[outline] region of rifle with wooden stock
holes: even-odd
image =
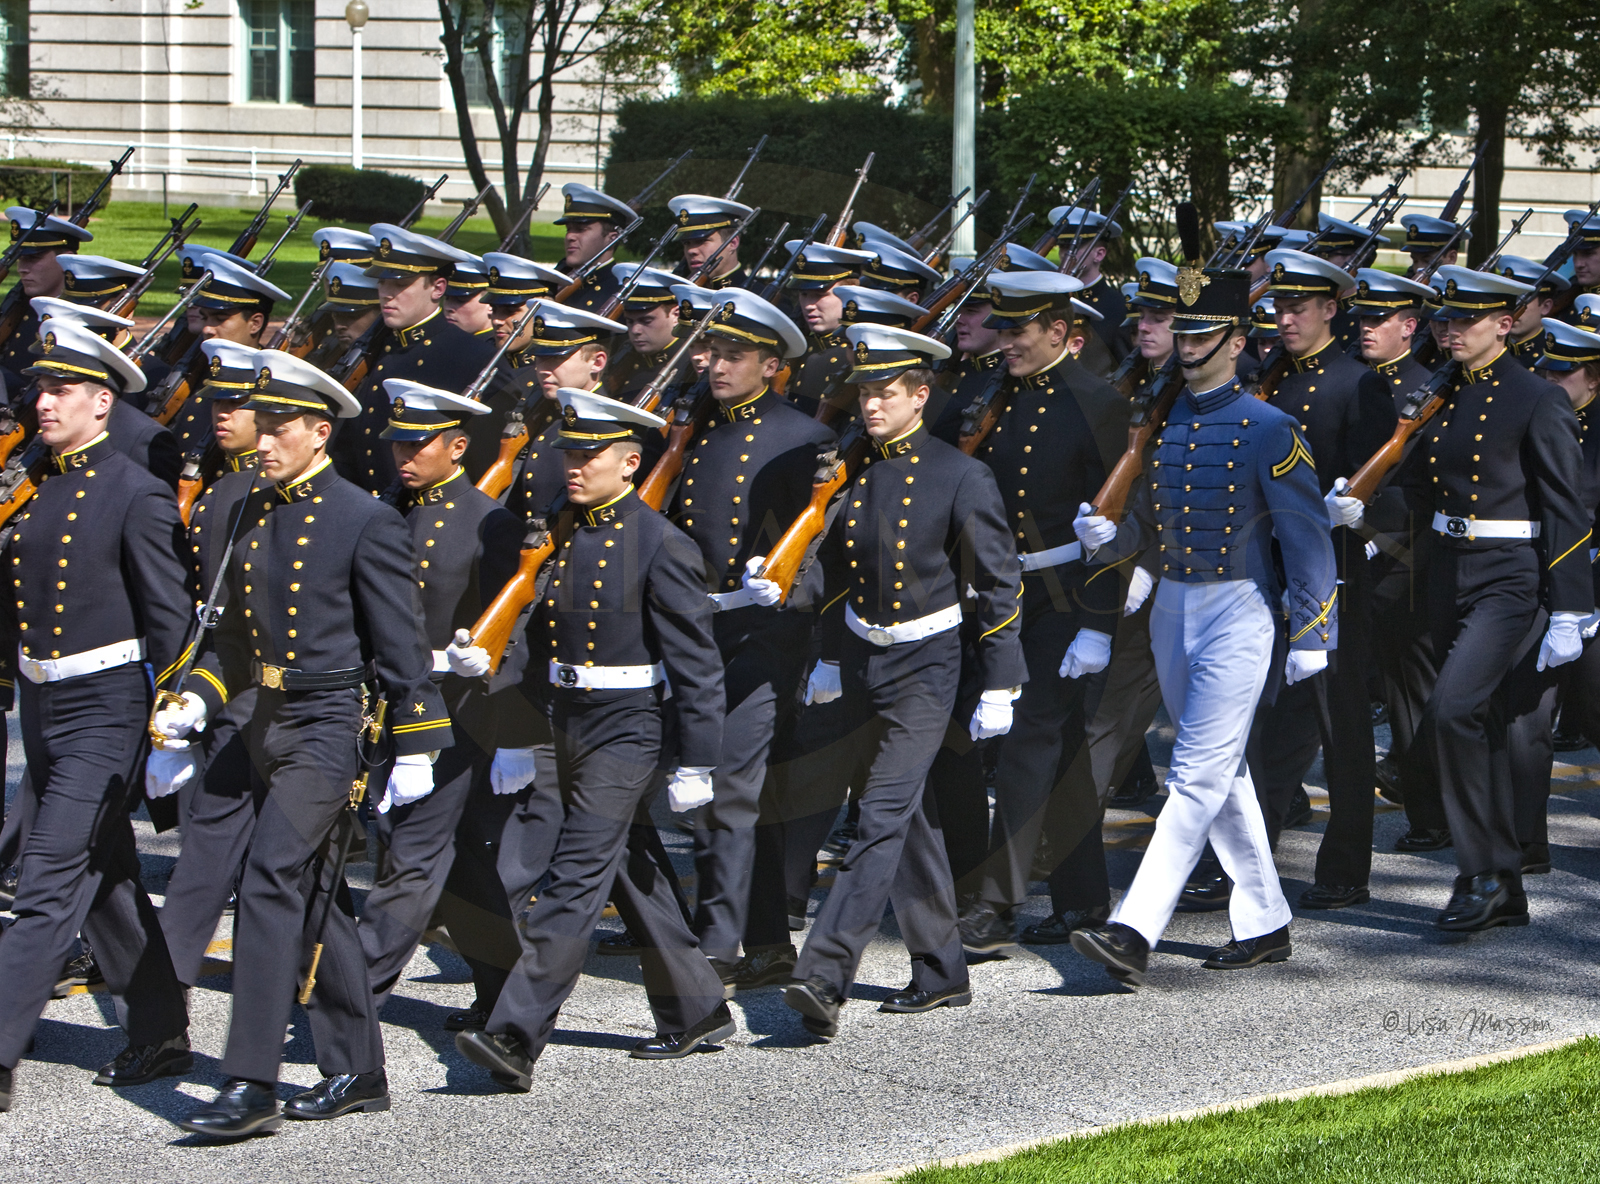
[[[491,182],[473,197],[464,201],[462,209],[452,221],[436,236],[440,242],[450,243],[468,219],[474,215],[494,187]]]
[[[613,259],[615,250],[643,223],[643,217],[637,216],[651,193],[693,153],[692,149],[686,151],[670,164],[653,180],[626,203],[637,215],[618,235],[607,243],[591,258],[572,272],[571,282],[552,298],[557,303],[565,303],[580,291],[588,278]]]
[[[478,490],[497,500],[510,486],[515,477],[516,461],[526,447],[533,432],[542,431],[555,415],[553,407],[535,426],[529,423],[527,401],[506,411],[497,456],[475,485]],[[519,336],[537,307],[537,301],[529,301],[495,353],[464,393],[465,397],[477,399],[486,389],[502,359]],[[540,394],[538,405],[541,409],[551,402]]]
[[[828,246],[842,246],[847,240],[850,222],[853,216],[855,203],[875,159],[875,152],[869,152],[863,164],[856,172],[856,178],[850,193],[831,232],[825,241]]]
[[[1345,494],[1370,505],[1390,474],[1403,460],[1415,435],[1442,409],[1460,377],[1462,367],[1452,358],[1441,366],[1415,391],[1409,395],[1391,438],[1350,477]],[[1589,206],[1586,216],[1573,224],[1566,239],[1546,258],[1546,270],[1510,314],[1514,322],[1537,296],[1539,287],[1566,263],[1582,240],[1582,227],[1600,208],[1600,199]]]
[[[540,571],[556,549],[556,538],[550,524],[557,521],[568,504],[566,494],[562,492],[541,517],[531,519],[516,571],[469,630],[457,630],[455,640],[459,646],[479,646],[489,654],[491,675],[498,671],[513,631],[523,612],[537,597]],[[677,362],[709,324],[719,306],[713,305],[652,382],[634,398],[634,405],[650,411],[659,399]]]
[[[780,603],[786,602],[820,541],[828,523],[828,511],[836,495],[849,483],[871,450],[872,440],[859,420],[852,423],[838,441],[820,454],[808,504],[771,549],[757,575],[780,586]]]
[[[790,283],[793,274],[805,251],[816,239],[827,218],[826,213],[818,215],[812,226],[775,277],[765,286],[760,294],[768,303],[777,303]],[[785,393],[793,369],[786,360],[770,383],[773,392],[780,395]]]
[[[425,188],[421,197],[397,225],[403,228],[408,228],[424,213],[426,206],[437,194],[448,179],[448,174],[442,174],[432,186]]]
[[[703,431],[715,408],[708,381],[702,378],[676,399],[672,405],[666,434],[667,446],[637,490],[642,501],[658,511],[663,507],[683,468],[687,449],[694,436]],[[714,303],[674,352],[639,398],[638,405],[653,412],[684,358],[707,329],[718,307]]]

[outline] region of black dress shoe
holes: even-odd
[[[645,947],[642,942],[625,929],[619,934],[612,934],[599,940],[596,951],[600,955],[616,956],[639,955]]]
[[[493,1034],[482,1031],[462,1031],[456,1035],[456,1045],[459,1051],[470,1060],[488,1070],[492,1078],[509,1092],[529,1093],[531,1087],[531,1072],[534,1062],[519,1039],[511,1034]]]
[[[1589,741],[1578,728],[1568,728],[1563,712],[1557,722],[1552,735],[1553,748],[1555,752],[1568,752],[1577,751],[1589,747]]]
[[[1178,912],[1193,913],[1218,911],[1228,908],[1231,897],[1232,881],[1224,874],[1219,872],[1214,875],[1192,876],[1184,886],[1176,908]]]
[[[1296,789],[1286,813],[1284,828],[1291,829],[1309,824],[1314,820],[1314,811],[1307,792],[1303,786]]]
[[[1521,871],[1522,875],[1545,874],[1551,873],[1552,867],[1548,843],[1535,842],[1522,844]]]
[[[1348,886],[1315,884],[1301,895],[1298,902],[1300,907],[1310,909],[1338,909],[1368,902],[1370,898],[1370,889],[1366,886]]]
[[[362,1074],[342,1074],[325,1077],[317,1086],[293,1096],[283,1106],[284,1117],[300,1120],[323,1120],[336,1118],[354,1112],[372,1113],[390,1110],[390,1101],[385,1070],[380,1070]]]
[[[909,985],[904,990],[894,993],[884,1000],[878,1010],[885,1013],[916,1014],[927,1012],[940,1007],[966,1007],[972,1003],[972,993],[969,985],[942,991],[920,991]]]
[[[959,929],[963,950],[975,954],[988,954],[1016,945],[1016,929],[1008,909],[1003,915],[986,902],[980,900],[959,918]]]
[[[718,1045],[736,1033],[737,1025],[726,1003],[719,1004],[710,1014],[686,1031],[679,1033],[660,1033],[653,1037],[638,1042],[630,1052],[633,1059],[677,1059],[688,1055],[700,1048]]]
[[[1510,877],[1498,872],[1457,878],[1452,896],[1446,907],[1438,916],[1435,923],[1439,929],[1454,932],[1476,932],[1500,925],[1521,926],[1530,923],[1526,895],[1518,888],[1514,891]]]
[[[1374,699],[1370,704],[1370,714],[1372,726],[1376,728],[1389,720],[1389,708],[1388,703]]]
[[[103,984],[104,979],[91,950],[85,949],[85,951],[67,962],[63,968],[60,977],[53,990],[53,998],[66,998],[74,987],[90,987]]]
[[[1092,910],[1070,910],[1064,913],[1053,915],[1044,921],[1027,926],[1020,932],[1019,939],[1023,944],[1053,945],[1069,943],[1072,932],[1078,929],[1095,927],[1104,924],[1109,918],[1110,906],[1106,905]]]
[[[1395,842],[1395,850],[1401,852],[1425,852],[1445,849],[1454,845],[1450,832],[1447,828],[1413,828]]]
[[[1394,805],[1403,805],[1403,794],[1401,786],[1401,773],[1399,763],[1387,755],[1377,760],[1375,780],[1381,797]]]
[[[737,990],[746,990],[772,985],[786,984],[791,981],[798,954],[793,945],[789,947],[761,950],[746,955],[735,964],[723,979],[725,984],[730,984]]]
[[[489,1019],[489,1013],[476,1002],[465,1010],[450,1013],[443,1022],[444,1029],[448,1031],[480,1031],[485,1028]]]
[[[100,1069],[93,1081],[95,1085],[120,1087],[141,1085],[166,1076],[178,1076],[193,1069],[193,1058],[187,1033],[159,1044],[136,1046],[130,1044],[111,1062]]]
[[[280,1128],[283,1120],[274,1088],[265,1084],[241,1079],[231,1079],[226,1082],[213,1102],[177,1122],[180,1128],[193,1133],[220,1139],[238,1138],[274,1132]]]
[[[1247,939],[1234,939],[1225,945],[1216,949],[1202,964],[1205,969],[1236,970],[1250,968],[1263,963],[1277,963],[1287,961],[1292,953],[1288,925],[1267,934]]]
[[[803,1027],[812,1034],[825,1039],[831,1039],[838,1034],[838,1019],[843,1003],[842,996],[834,986],[819,976],[813,976],[803,981],[794,983],[785,988],[784,1000],[787,1006],[801,1014]]]
[[[10,1109],[13,1089],[13,1069],[0,1069],[0,1112],[5,1112]]]
[[[1159,787],[1154,770],[1138,770],[1130,774],[1111,796],[1107,802],[1109,808],[1128,809],[1136,808],[1155,795]]]
[[[20,867],[14,863],[0,872],[0,908],[8,909],[13,906],[20,879]]]
[[[1129,926],[1119,923],[1112,923],[1103,926],[1079,929],[1072,932],[1070,942],[1075,951],[1106,966],[1112,977],[1123,984],[1135,987],[1143,985],[1148,970],[1149,944],[1141,934]]]

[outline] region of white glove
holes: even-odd
[[[448,665],[451,672],[464,677],[481,677],[489,673],[491,664],[487,650],[471,644],[471,636],[465,629],[457,630],[454,640],[445,650]]]
[[[1376,541],[1370,540],[1365,544],[1364,551],[1366,559],[1370,561],[1376,557],[1380,549]]]
[[[1140,609],[1154,587],[1154,578],[1145,568],[1135,567],[1131,576],[1124,609],[1124,616],[1131,616]]]
[[[1290,685],[1310,677],[1326,668],[1328,664],[1328,650],[1290,650],[1286,661],[1285,672],[1286,685]]]
[[[827,703],[837,699],[842,695],[842,688],[838,662],[819,661],[812,670],[807,685],[805,704]]]
[[[667,789],[670,809],[674,812],[681,813],[713,801],[712,767],[690,767],[684,766],[673,770]]]
[[[1008,733],[1013,723],[1013,701],[1018,692],[1003,689],[984,691],[971,719],[969,731],[971,739],[975,742]]]
[[[207,720],[207,709],[203,700],[193,692],[183,692],[183,704],[164,707],[155,713],[153,724],[164,737],[171,739],[179,739],[193,732],[203,731]]]
[[[491,764],[490,775],[492,792],[496,795],[514,794],[534,782],[536,770],[535,761],[535,747],[497,748]]]
[[[415,754],[396,758],[384,795],[377,808],[379,815],[394,807],[407,805],[420,800],[432,792],[434,788],[432,762],[429,754]]]
[[[772,606],[778,604],[781,598],[781,588],[776,582],[762,578],[757,573],[765,566],[766,556],[755,556],[748,560],[742,580],[743,587],[750,592],[756,603],[763,606]]]
[[[1365,505],[1357,498],[1345,495],[1345,491],[1348,487],[1348,481],[1343,477],[1337,478],[1332,489],[1324,498],[1325,506],[1331,526],[1353,526],[1361,522],[1364,515]]]
[[[1104,670],[1110,660],[1112,637],[1106,633],[1085,629],[1078,632],[1069,646],[1058,672],[1060,677],[1076,679],[1086,674],[1092,674]]]
[[[1542,642],[1536,668],[1540,671],[1571,662],[1580,656],[1582,651],[1582,629],[1585,623],[1585,614],[1566,612],[1551,613],[1546,634]]]
[[[170,741],[166,749],[152,749],[147,760],[145,776],[145,790],[147,797],[153,800],[179,792],[193,779],[197,770],[197,762],[186,740]]]
[[[1581,630],[1581,636],[1586,640],[1593,639],[1600,630],[1600,609],[1583,618]]]
[[[1092,551],[1104,546],[1115,538],[1117,533],[1117,526],[1106,517],[1094,513],[1094,509],[1089,503],[1080,503],[1079,513],[1073,522],[1074,531],[1085,548]]]

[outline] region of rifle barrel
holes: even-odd
[[[838,220],[828,238],[828,245],[837,246],[844,241],[853,212],[855,202],[875,159],[875,152],[869,152],[866,160],[857,172],[854,184],[847,200],[841,210]]]
[[[403,228],[407,228],[422,215],[428,202],[437,194],[439,190],[448,179],[448,174],[442,174],[432,186],[425,188],[423,195],[402,220],[398,224]]]

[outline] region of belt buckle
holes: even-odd
[[[278,666],[262,664],[262,684],[266,689],[279,690],[283,689],[283,682],[284,668]]]
[[[38,684],[47,681],[47,667],[41,662],[31,658],[23,660],[22,665],[30,680]]]
[[[1458,517],[1448,517],[1446,524],[1446,531],[1451,537],[1462,538],[1468,536],[1468,523],[1465,519]]]
[[[869,627],[867,634],[867,640],[875,645],[886,648],[894,643],[894,638],[888,630],[880,627]]]
[[[557,670],[557,680],[559,685],[565,687],[576,687],[579,681],[577,671],[572,665],[558,665]]]

